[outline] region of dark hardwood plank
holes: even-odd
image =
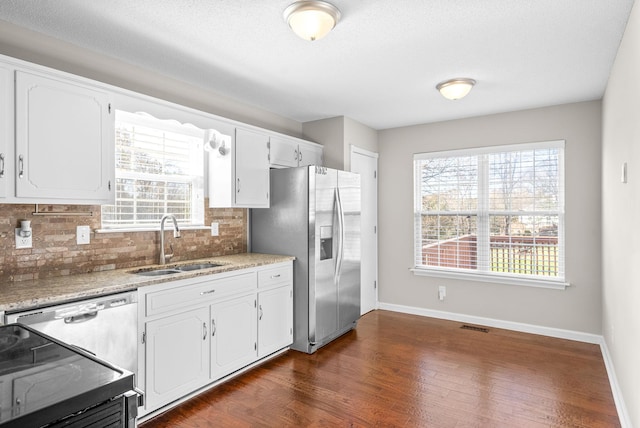
[[[488,333],[462,329],[460,323],[385,311],[374,311],[362,317],[356,330],[347,334],[311,355],[291,351],[142,424],[142,428],[170,427],[183,428],[228,427],[480,427],[616,427],[620,426],[599,346],[572,341],[490,328]]]

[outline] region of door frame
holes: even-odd
[[[354,154],[366,156],[375,159],[376,163],[376,180],[375,203],[376,207],[375,220],[376,233],[375,234],[375,245],[376,251],[374,279],[376,284],[375,291],[375,297],[374,310],[379,309],[379,287],[378,264],[379,246],[378,239],[379,234],[377,230],[378,224],[378,181],[379,177],[378,172],[378,162],[379,154],[375,152],[364,149],[352,144],[350,146],[350,169],[353,173],[353,158]]]

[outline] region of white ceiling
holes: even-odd
[[[381,129],[601,98],[634,0],[330,0],[342,13],[342,20],[327,37],[311,43],[296,37],[282,18],[282,11],[294,0],[1,0],[0,19],[34,30],[220,93],[301,122],[346,115],[375,129]],[[470,77],[479,81],[469,96],[459,101],[444,100],[435,89],[436,84],[451,77]]]

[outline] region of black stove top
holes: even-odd
[[[71,414],[111,399],[134,389],[133,373],[115,367],[88,354],[20,324],[11,324],[0,327],[0,427],[37,427],[42,426]]]

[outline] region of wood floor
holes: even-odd
[[[620,427],[599,346],[491,328],[489,332],[461,329],[460,323],[384,311],[373,311],[361,319],[356,330],[347,334],[311,355],[291,351],[177,407],[144,423],[141,428],[169,427],[184,428],[225,427],[499,427]]]

